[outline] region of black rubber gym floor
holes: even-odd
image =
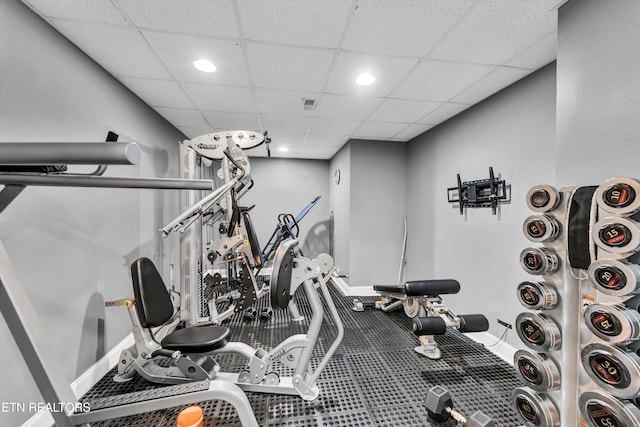
[[[246,392],[259,424],[264,427],[287,426],[419,426],[452,427],[457,424],[452,420],[440,423],[431,421],[422,402],[429,388],[440,384],[451,392],[455,408],[468,416],[479,409],[492,418],[499,427],[515,427],[521,425],[509,401],[512,390],[521,385],[510,365],[455,330],[435,338],[442,351],[442,359],[435,361],[420,356],[413,349],[418,343],[411,330],[411,323],[401,310],[390,313],[372,309],[361,312],[351,311],[353,297],[342,297],[331,291],[344,324],[345,336],[342,344],[319,378],[320,397],[310,403],[294,396]],[[244,323],[239,313],[224,323],[232,330],[231,340],[245,342],[252,346],[269,349],[294,333],[304,333],[307,326],[290,323],[287,310],[277,311],[269,322]],[[111,381],[115,368],[82,398],[94,407],[119,400],[124,401],[141,391],[155,395],[172,392],[171,386],[159,386],[138,378],[124,384]],[[177,415],[184,407],[178,407],[92,424],[101,427],[175,426]],[[220,401],[198,402],[204,410],[205,426],[240,426],[235,409],[230,404]],[[317,364],[323,353],[331,344],[336,331],[332,321],[322,332],[312,361]],[[218,359],[223,371],[238,372],[244,369],[244,361],[240,357],[224,355]],[[296,296],[301,313],[308,318],[310,310],[305,298]],[[281,375],[291,375],[292,371],[284,366],[275,370]],[[266,297],[256,303],[260,309],[268,304]],[[363,302],[374,302],[376,297],[358,297]]]

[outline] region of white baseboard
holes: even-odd
[[[330,279],[330,281],[337,289],[342,296],[375,296],[380,295],[374,291],[372,286],[364,286],[352,287],[347,284],[342,278],[333,276]]]
[[[473,333],[465,333],[465,335],[479,343],[483,344],[487,349],[511,365],[513,365],[513,357],[517,349],[504,341],[498,342],[499,338],[488,332],[477,332]],[[498,343],[495,346],[494,343]]]
[[[133,334],[130,334],[119,343],[97,362],[86,371],[70,385],[76,397],[79,398],[87,392],[106,374],[118,363],[121,352],[134,344]],[[47,412],[39,412],[33,416],[22,425],[22,427],[49,427],[55,423],[51,413]]]

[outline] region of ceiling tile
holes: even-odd
[[[507,67],[498,67],[485,77],[474,84],[452,99],[453,102],[472,104],[478,103],[486,98],[528,75],[532,71],[524,69]]]
[[[118,76],[139,77],[154,79],[167,79],[171,77],[136,30],[129,28],[67,21],[53,20],[53,24],[60,32],[110,73]]]
[[[389,122],[412,123],[420,119],[442,104],[434,102],[414,101],[391,99],[386,99],[379,108],[370,116],[369,120],[380,122]]]
[[[383,98],[325,94],[323,96],[316,109],[316,117],[336,118],[344,120],[365,120],[383,100]]]
[[[237,42],[203,37],[151,31],[143,31],[142,33],[158,56],[177,80],[183,81],[220,84],[247,85],[249,81],[247,75],[244,58],[240,47]],[[193,65],[193,61],[202,58],[208,59],[216,65],[217,71],[213,73],[207,73],[196,70]]]
[[[352,135],[357,138],[376,139],[387,139],[392,137],[407,128],[408,124],[374,122],[366,122]]]
[[[555,1],[520,1],[506,2],[502,0],[484,0],[475,3],[469,12],[429,55],[429,58],[499,65],[511,58],[545,36],[550,32],[557,28],[557,10],[553,8]]]
[[[470,107],[471,106],[467,104],[449,103],[444,103],[439,108],[435,110],[419,121],[419,123],[424,124],[436,125],[456,115]]]
[[[316,134],[333,135],[350,135],[361,125],[362,121],[331,119],[316,117],[313,120],[309,131]]]
[[[261,130],[259,125],[258,118],[256,113],[235,113],[213,112],[204,111],[203,114],[208,123],[213,127],[220,129],[231,130],[248,130],[259,131]]]
[[[256,100],[257,106],[260,112],[270,114],[280,114],[304,116],[313,116],[314,110],[306,111],[302,110],[303,99],[312,99],[319,101],[322,94],[315,92],[299,92],[279,90],[263,89],[258,88],[256,91]]]
[[[341,51],[333,67],[325,91],[340,94],[352,94],[374,96],[386,96],[401,82],[418,63],[418,59],[377,56]],[[369,72],[377,79],[372,85],[364,87],[355,84],[355,79],[363,72]]]
[[[374,53],[420,57],[424,56],[444,35],[447,31],[464,13],[473,0],[450,0],[446,1],[438,0],[384,0],[382,1],[360,1],[355,13],[343,45],[343,49]]]
[[[321,91],[333,57],[333,51],[325,49],[288,47],[256,43],[247,43],[247,50],[252,72],[253,81],[256,87],[271,89],[281,89],[316,92]]]
[[[155,107],[170,107],[186,109],[194,108],[193,104],[176,82],[167,80],[158,80],[123,77],[119,79],[131,90],[150,106]]]
[[[264,114],[260,114],[260,120],[264,130],[269,131],[269,133],[275,141],[277,135],[282,132],[287,133],[305,135],[311,122],[311,118],[307,118],[294,116]]]
[[[191,110],[171,108],[161,108],[155,108],[155,110],[176,127],[182,126],[189,127],[198,127],[205,128],[210,125],[204,120],[200,111],[198,110]]]
[[[178,129],[190,139],[203,135],[217,131],[217,130],[210,128],[197,128],[191,127],[179,126]]]
[[[126,14],[136,27],[181,33],[234,38],[238,37],[237,27],[231,0],[182,0],[178,1],[172,0],[117,0],[118,5]]]
[[[396,98],[430,101],[446,101],[453,97],[472,84],[492,71],[496,67],[485,65],[468,64],[428,60],[421,63],[410,75],[391,95]]]
[[[80,2],[76,0],[58,0],[54,1],[48,0],[23,0],[26,4],[30,6],[40,14],[47,17],[60,18],[76,20],[97,23],[129,26],[128,22],[110,2],[105,0],[84,1]]]
[[[414,124],[410,125],[402,131],[395,135],[393,139],[399,139],[397,140],[407,141],[425,132],[433,127],[433,125]]]
[[[343,146],[347,142],[349,138],[348,136],[334,135],[328,135],[312,134],[310,133],[306,135],[305,146],[320,146],[338,148]]]
[[[255,108],[253,102],[251,91],[248,87],[224,86],[218,85],[208,85],[193,83],[183,83],[182,86],[187,94],[193,101],[197,108],[208,111],[231,112],[254,112]]]
[[[294,0],[238,0],[238,6],[241,18],[245,38],[249,40],[289,44],[304,46],[327,47],[332,48],[337,46],[351,8],[352,2],[345,0]]]
[[[507,61],[504,65],[528,68],[534,70],[546,65],[556,59],[557,49],[557,31],[555,30],[539,41]]]

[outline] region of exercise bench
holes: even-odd
[[[461,290],[458,280],[448,279],[443,280],[430,280],[408,281],[401,285],[374,285],[374,290],[383,296],[381,300],[376,302],[375,307],[385,312],[392,311],[402,306],[406,315],[412,319],[414,333],[419,337],[420,345],[415,348],[416,352],[431,359],[438,359],[442,356],[433,335],[444,335],[448,328],[454,328],[462,332],[482,332],[488,330],[489,326],[487,318],[481,314],[457,315],[445,306],[440,295],[447,294],[456,294]]]

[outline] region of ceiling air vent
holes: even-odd
[[[315,109],[316,104],[316,100],[303,98],[302,106],[302,110],[305,111],[310,111]]]

